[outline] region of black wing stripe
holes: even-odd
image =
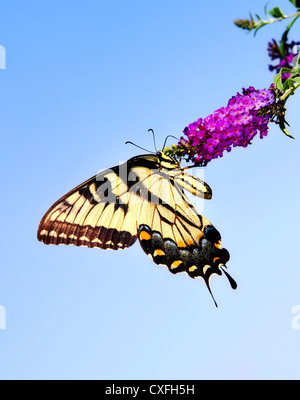
[[[191,193],[191,194],[201,198],[210,199],[211,199],[212,195],[212,191],[210,187],[202,180],[197,177],[196,177],[185,172],[181,172],[181,173],[175,176],[176,183],[177,183],[184,189]]]
[[[157,196],[152,190],[151,192],[151,187],[159,181],[159,178],[157,178],[157,181],[153,182],[149,188],[144,187],[144,190],[149,192],[151,197],[152,203],[161,205],[163,207],[169,212],[170,212],[172,216],[174,213],[192,227],[199,229],[199,222],[197,221],[193,222],[190,218],[186,217],[185,213],[177,211],[173,206],[164,202],[162,197]],[[174,184],[175,190],[177,191],[180,196],[182,200],[181,199],[182,204],[183,204],[187,203],[187,199],[185,195],[184,195],[179,187],[175,182]],[[192,209],[194,213],[198,218],[198,219],[201,223],[201,220],[199,214],[197,214],[195,209],[191,203],[187,205]],[[173,195],[174,197],[174,192]]]

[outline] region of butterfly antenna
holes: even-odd
[[[157,148],[156,143],[155,134],[153,129],[148,129],[148,132],[151,132],[153,136],[154,146],[156,152],[157,152]]]
[[[130,141],[126,141],[128,142],[125,142],[125,144],[131,144],[138,148],[139,148],[149,153],[155,153],[153,152],[148,150],[142,147],[137,145],[134,143]]]
[[[165,140],[164,142],[163,149],[165,148],[166,143],[169,137],[170,138],[171,137],[177,140],[178,141],[180,140],[176,137],[172,135],[168,135]]]

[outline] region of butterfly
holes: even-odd
[[[205,217],[199,214],[186,195],[185,191],[203,199],[212,199],[212,190],[204,181],[186,172],[186,168],[181,168],[179,160],[158,150],[156,153],[136,156],[122,164],[103,171],[75,188],[60,199],[49,209],[41,221],[38,230],[38,239],[46,244],[85,246],[94,248],[120,250],[131,246],[138,240],[144,252],[151,257],[156,264],[166,265],[171,273],[186,272],[191,278],[202,277],[211,294],[210,283],[211,276],[225,274],[234,290],[238,286],[225,269],[229,258],[229,252],[221,246],[221,235]]]

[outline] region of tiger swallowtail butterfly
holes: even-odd
[[[85,246],[94,248],[119,250],[132,246],[138,239],[143,250],[158,264],[166,265],[171,273],[185,272],[192,278],[199,277],[203,278],[211,294],[210,279],[213,274],[226,275],[233,289],[238,286],[225,269],[230,253],[220,245],[221,235],[204,216],[200,215],[186,196],[184,190],[200,198],[211,199],[212,192],[209,186],[200,179],[187,173],[176,159],[160,151],[155,154],[135,156],[123,164],[101,172],[72,190],[56,202],[47,212],[41,221],[38,230],[38,239],[46,244]]]

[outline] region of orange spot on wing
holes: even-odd
[[[177,243],[178,247],[181,248],[185,248],[186,246],[185,242],[181,240],[180,239]]]
[[[197,237],[197,238],[198,244],[203,236],[203,234],[199,234]]]
[[[160,249],[156,249],[154,252],[154,255],[157,256],[164,256],[165,254],[165,252],[164,251]]]
[[[182,261],[178,260],[177,260],[173,262],[171,266],[171,269],[175,269],[179,267],[182,263]]]
[[[143,240],[149,240],[151,239],[151,235],[148,233],[144,231],[143,230],[140,234],[140,238],[141,242]]]
[[[187,241],[188,246],[192,246],[195,245],[194,241],[190,239],[188,240]]]

